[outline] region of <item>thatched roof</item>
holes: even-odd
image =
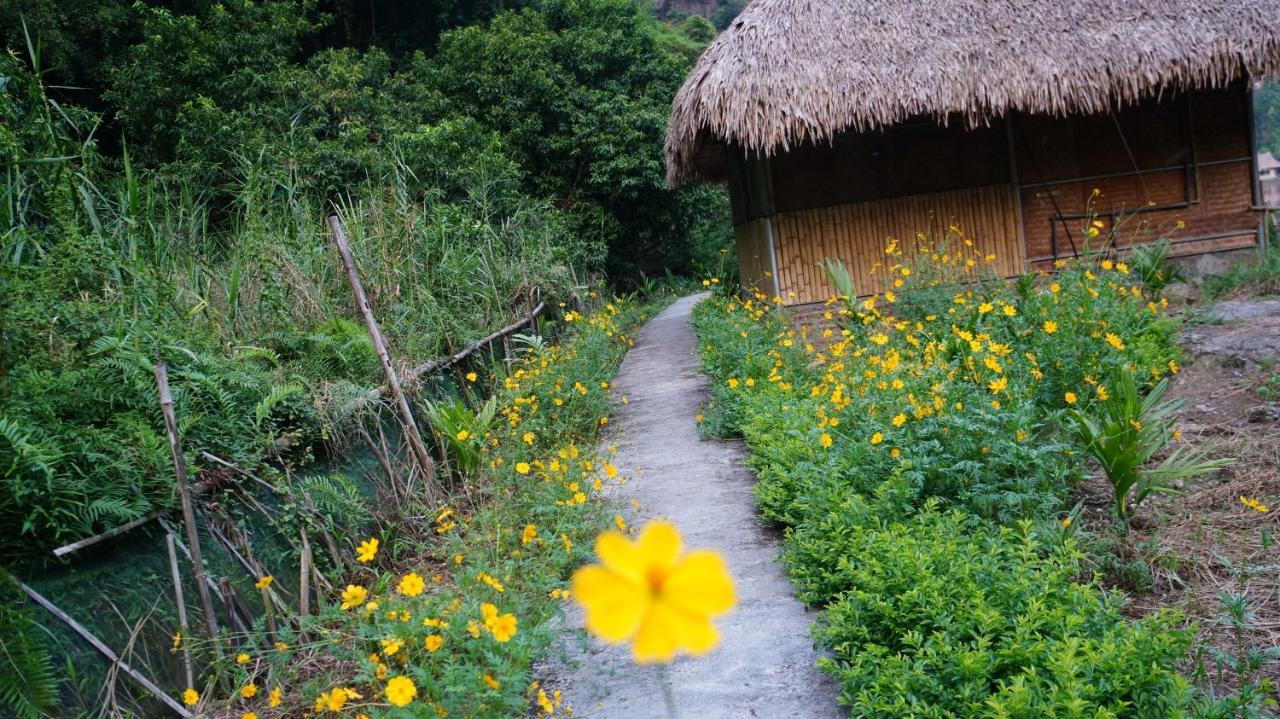
[[[676,97],[666,142],[669,181],[708,174],[726,145],[772,154],[805,142],[826,142],[843,130],[872,130],[921,115],[978,123],[1011,110],[1055,114],[1099,111],[1169,90],[1220,86],[1244,75],[1264,77],[1280,72],[1280,0],[755,0],[708,47]]]

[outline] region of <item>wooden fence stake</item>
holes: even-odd
[[[174,408],[168,380],[167,367],[164,362],[156,362],[154,371],[160,396],[160,401],[175,470],[175,476],[180,499],[194,573],[209,634],[217,656],[221,659],[222,653],[218,635],[217,621],[208,587],[201,555],[194,508],[187,476],[185,460],[182,452]]]
[[[150,693],[163,702],[177,714],[185,718],[193,716],[192,712],[166,693],[147,677],[123,660],[103,642],[49,600],[15,577],[8,575],[11,580],[34,601],[55,616],[91,645],[108,660]]]
[[[174,536],[166,531],[166,543],[180,628],[182,635],[181,648],[187,686],[194,687],[194,676],[189,647],[189,626]]]
[[[310,587],[309,574],[311,570],[311,550],[309,545],[303,548],[300,558],[300,593],[299,610],[300,616],[306,617],[310,612]]]
[[[390,358],[388,350],[359,277],[350,248],[339,218],[331,214],[329,221],[357,305],[361,313],[381,364],[386,380],[402,419],[409,444],[425,480],[425,500],[434,511],[439,503],[435,464],[430,455],[423,440]]]

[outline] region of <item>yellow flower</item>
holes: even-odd
[[[510,640],[517,632],[517,625],[518,621],[514,614],[510,613],[498,615],[495,608],[494,613],[486,617],[486,627],[493,635],[495,640],[500,643],[504,643]],[[494,605],[485,605],[491,607]]]
[[[1109,394],[1104,385],[1097,385],[1097,395],[1099,400],[1105,400],[1109,399]]]
[[[372,561],[376,555],[379,547],[379,540],[375,538],[370,538],[358,546],[357,551],[357,560],[362,563],[367,563]]]
[[[535,434],[532,432],[527,432],[523,434],[522,440],[527,444],[533,444],[536,438]]]
[[[323,711],[327,711],[336,713],[341,711],[344,707],[347,700],[364,698],[352,689],[347,688],[336,687],[330,691],[321,693],[317,698],[314,705],[314,711],[318,713]]]
[[[1107,332],[1105,336],[1105,341],[1116,350],[1121,351],[1125,350],[1125,345],[1119,336],[1114,333]]]
[[[891,450],[890,454],[892,458],[899,458],[901,454],[900,449],[895,447]]]
[[[482,675],[482,679],[486,685],[495,690],[500,688],[500,684],[491,674],[487,674]]]
[[[610,463],[606,462],[603,466],[604,474],[609,478],[616,478],[618,471],[616,467]]]
[[[530,471],[530,465],[525,462],[518,462],[515,467],[517,472],[522,475],[527,475]]]
[[[275,641],[273,647],[278,651],[282,652],[286,651],[289,647],[286,643],[279,641]]]
[[[1067,518],[1062,519],[1060,523],[1061,527],[1065,529],[1070,527],[1072,523],[1072,519],[1069,517],[1065,517]]]
[[[533,542],[537,538],[538,534],[537,530],[534,524],[527,524],[523,530],[521,540],[522,545],[527,545]]]
[[[458,441],[463,441],[467,440],[470,435],[469,430],[463,429],[459,430],[455,436]]]
[[[198,692],[191,688],[188,688],[183,692],[182,697],[184,703],[188,706],[194,706],[199,703],[200,699]]]
[[[402,595],[410,597],[416,596],[422,592],[425,587],[425,583],[421,576],[413,572],[411,572],[403,577],[395,590]]]
[[[483,582],[498,592],[504,592],[505,588],[501,582],[487,573],[482,571],[477,574],[477,577]]]
[[[891,423],[896,427],[901,427],[906,423],[907,419],[905,413],[900,413],[892,418]]]
[[[875,432],[870,439],[870,443],[873,445],[877,445],[883,442],[885,436],[880,432]]]
[[[467,382],[473,382],[477,381],[478,377],[477,372],[469,372],[465,375]]]
[[[273,708],[278,707],[282,700],[283,692],[278,686],[270,692],[268,700],[268,705]]]
[[[245,699],[250,699],[257,695],[258,689],[255,683],[250,682],[241,688],[240,693],[241,697]]]
[[[1058,325],[1055,321],[1051,320],[1046,320],[1043,324],[1043,329],[1046,334],[1053,334],[1058,330]]]
[[[405,676],[396,676],[388,681],[385,688],[385,694],[389,702],[395,706],[401,707],[409,704],[417,696],[417,689],[412,679]]]
[[[273,581],[273,577],[270,575],[266,575],[258,579],[254,587],[259,590],[264,590],[270,586]]]
[[[174,633],[172,637],[172,649],[177,649],[180,645],[182,641],[182,635],[180,631]]]
[[[1241,494],[1240,498],[1240,502],[1247,507],[1261,513],[1266,513],[1270,510],[1267,506],[1261,503],[1255,498],[1247,498]]]
[[[367,591],[363,586],[349,584],[341,595],[342,602],[341,609],[346,610],[361,605],[366,601],[367,595]]]
[[[731,389],[736,389],[739,385],[739,381],[735,378],[728,378],[726,382],[727,386]]]
[[[736,600],[733,583],[719,554],[704,550],[682,553],[682,541],[675,526],[660,520],[648,523],[634,542],[619,533],[607,532],[598,537],[595,549],[602,563],[577,570],[572,578],[572,594],[586,609],[586,629],[610,644],[633,640],[633,658],[639,663],[668,662],[680,651],[695,655],[705,654],[718,643],[719,636],[710,619],[731,609]]]
[[[402,639],[396,638],[389,639],[384,639],[380,641],[384,654],[389,657],[394,655],[402,648],[404,643]]]
[[[253,711],[249,711],[241,714],[241,719],[258,719],[258,715]]]
[[[824,448],[830,448],[833,443],[832,437],[828,433],[823,433],[820,435],[819,442],[820,446]]]
[[[991,392],[996,393],[1005,390],[1007,386],[1007,377],[1002,376],[988,383],[988,386]]]
[[[1067,404],[1072,404],[1076,403],[1077,399],[1077,395],[1073,392],[1067,391],[1064,396],[1064,398]]]
[[[440,649],[443,643],[443,638],[439,635],[432,634],[427,636],[424,641],[426,649],[429,653],[433,653]]]
[[[250,655],[246,653],[239,653],[236,658],[236,664],[244,664],[248,663],[251,659]]]
[[[979,314],[985,314],[991,312],[995,307],[990,303],[985,302],[978,305],[978,310]]]
[[[1002,308],[1004,315],[1011,317],[1016,316],[1017,312],[1016,308],[1012,305],[1004,305]]]

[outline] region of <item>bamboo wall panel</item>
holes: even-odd
[[[941,238],[953,224],[984,253],[996,253],[999,272],[1007,277],[1025,272],[1025,256],[1018,233],[1013,187],[1007,184],[831,206],[776,214],[774,230],[780,290],[787,305],[825,301],[836,292],[818,263],[827,258],[842,260],[851,273],[859,295],[880,291],[881,274],[872,274],[884,263],[884,249],[890,239],[898,239],[904,248],[914,248],[918,232],[932,238]]]

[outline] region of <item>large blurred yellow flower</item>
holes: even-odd
[[[633,640],[633,656],[637,663],[669,662],[679,651],[694,655],[705,654],[716,646],[720,637],[710,618],[728,611],[735,603],[734,586],[720,554],[702,549],[682,554],[682,540],[674,525],[661,520],[648,523],[634,542],[617,532],[606,532],[597,539],[596,551],[602,563],[581,568],[573,576],[572,595],[586,609],[586,629],[610,644]]]

